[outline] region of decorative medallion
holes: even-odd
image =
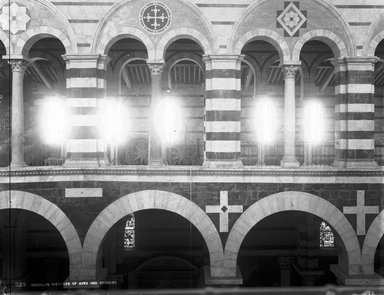
[[[31,21],[31,17],[30,12],[25,6],[19,3],[14,2],[9,5],[4,5],[0,10],[0,27],[3,31],[8,32],[14,35],[22,32],[26,31],[29,26]]]
[[[284,35],[286,36],[295,37],[299,36],[299,28],[306,28],[307,16],[306,18],[307,12],[305,11],[301,11],[299,8],[299,2],[284,2],[285,8],[283,11],[277,11],[277,28],[284,28]]]
[[[155,1],[149,3],[143,7],[140,13],[140,22],[143,28],[147,31],[153,34],[157,34],[163,32],[170,26],[172,18],[171,13],[167,6],[160,2]]]

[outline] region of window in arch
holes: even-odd
[[[334,241],[334,235],[331,228],[330,227],[325,221],[322,221],[320,224],[320,248],[331,248],[335,246]]]
[[[124,237],[124,249],[131,249],[135,247],[135,218],[133,214],[129,214],[127,217],[126,224],[125,222]]]

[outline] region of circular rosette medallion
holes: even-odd
[[[19,3],[13,2],[11,5],[7,4],[0,8],[0,27],[3,31],[8,32],[14,35],[22,32],[26,31],[30,24],[31,20],[31,15],[29,10],[25,6]]]
[[[140,22],[143,28],[147,31],[153,34],[157,34],[163,32],[170,26],[172,18],[171,13],[168,7],[164,4],[160,2],[155,1],[149,3],[142,8],[140,15]]]

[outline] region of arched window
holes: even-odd
[[[124,235],[124,249],[131,249],[135,247],[135,218],[133,214],[129,214],[127,217],[127,220],[125,224]]]
[[[325,221],[322,221],[320,224],[320,248],[330,248],[335,246],[334,241],[334,235],[331,228],[330,227]]]

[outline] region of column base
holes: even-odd
[[[372,275],[348,275],[345,271],[341,269],[339,265],[331,265],[330,268],[333,274],[337,277],[339,281],[345,285],[354,286],[384,286],[384,278],[377,274],[376,273]]]
[[[283,160],[281,160],[281,167],[286,168],[296,168],[300,167],[300,164],[298,160],[294,157],[292,158],[283,158]]]
[[[203,167],[206,168],[223,169],[242,168],[243,168],[243,163],[240,161],[242,160],[226,160],[222,161],[218,160],[219,161],[213,160],[205,160],[203,164]]]
[[[96,160],[70,159],[66,159],[63,165],[63,167],[70,168],[88,168],[105,167],[107,166],[107,162],[104,160]]]
[[[204,265],[204,272],[205,286],[214,286],[233,287],[240,286],[243,284],[243,280],[239,269],[237,269],[237,273],[236,277],[212,277],[210,271],[210,267],[206,265],[205,267]]]
[[[165,166],[165,162],[164,164],[163,160],[150,160],[148,164],[148,166],[153,167],[161,167]]]
[[[23,168],[28,166],[23,162],[19,163],[21,162],[18,162],[14,163],[16,162],[11,162],[9,167],[12,168]]]

